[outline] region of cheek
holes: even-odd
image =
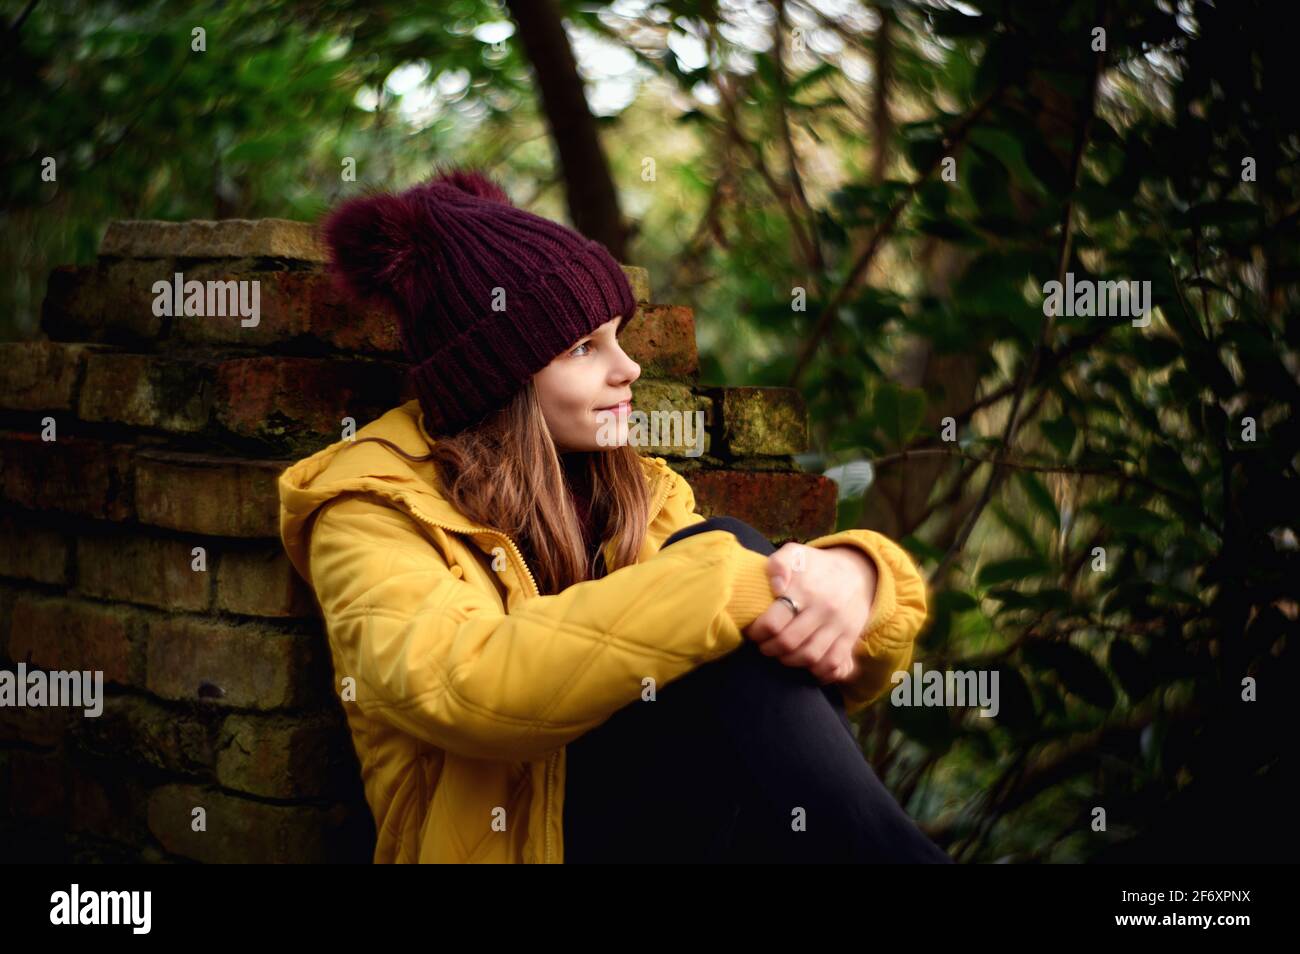
[[[538,380],[537,385],[538,399],[544,414],[552,428],[563,429],[586,423],[585,419],[589,416],[591,403],[579,380],[553,378]]]
[[[586,401],[579,395],[568,390],[552,394],[549,411],[549,415],[557,423],[562,425],[580,422],[588,410]]]

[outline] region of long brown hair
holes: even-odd
[[[589,564],[580,519],[568,491],[566,477],[531,381],[506,406],[453,436],[438,437],[427,454],[415,457],[383,438],[358,438],[354,443],[378,441],[411,461],[433,461],[445,496],[469,521],[508,533],[519,545],[543,595],[557,593],[571,585],[634,563],[647,531],[649,497],[639,456],[630,444],[579,454],[578,467],[585,467],[591,490],[592,531],[602,543],[614,537],[618,540],[610,565],[603,567],[598,554]]]

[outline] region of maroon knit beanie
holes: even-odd
[[[395,311],[414,389],[424,412],[426,429],[436,436],[452,435],[500,408],[569,345],[618,315],[620,332],[637,306],[626,274],[603,245],[557,223],[513,206],[502,188],[480,171],[452,168],[398,194],[372,192],[341,202],[326,218],[321,229],[330,252],[329,271],[342,291],[362,302],[379,301]]]

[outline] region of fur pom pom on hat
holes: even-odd
[[[428,431],[439,436],[454,434],[505,405],[539,371],[577,340],[619,315],[619,331],[636,311],[635,297],[625,273],[603,245],[551,220],[515,207],[502,188],[479,170],[452,168],[398,194],[374,192],[343,201],[328,214],[322,225],[332,279],[346,294],[362,302],[380,302],[394,312]]]

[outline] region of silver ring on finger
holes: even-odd
[[[799,608],[793,599],[784,595],[782,595],[775,598],[779,601],[783,601],[789,606],[793,614],[796,615],[800,612]]]

